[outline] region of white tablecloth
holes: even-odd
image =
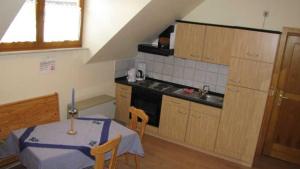
[[[78,150],[74,149],[64,149],[33,147],[28,147],[20,152],[19,145],[19,139],[22,135],[26,129],[21,129],[16,131],[12,132],[7,141],[9,145],[12,150],[19,154],[21,163],[28,169],[81,169],[90,166],[94,165],[94,160],[89,157]],[[119,134],[123,135],[118,150],[118,156],[127,152],[141,156],[143,156],[144,152],[138,135],[137,133],[119,124],[112,120],[109,131],[108,140],[115,138]],[[92,118],[105,118],[104,116],[98,115],[86,116]],[[65,123],[69,124],[68,120],[54,123],[51,124],[60,124]],[[106,159],[110,159],[110,153],[106,153]],[[77,136],[81,135],[80,134],[80,128],[77,129],[78,132]],[[76,127],[76,120],[75,122],[75,129]],[[68,127],[64,130],[67,131]],[[92,132],[88,134],[93,134]],[[51,127],[48,128],[51,130]],[[88,133],[84,133],[85,135]]]

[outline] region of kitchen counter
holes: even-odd
[[[222,94],[217,93],[209,91],[208,94],[209,97],[202,97],[204,98],[197,97],[193,97],[193,95],[187,94],[181,94],[177,92],[181,89],[186,88],[191,88],[197,90],[194,88],[190,87],[173,83],[159,80],[151,78],[147,78],[146,80],[142,81],[132,82],[128,82],[126,77],[119,77],[121,78],[116,78],[115,81],[117,83],[126,85],[134,87],[138,87],[142,88],[156,92],[158,92],[162,94],[190,101],[207,105],[219,108],[223,108],[223,101],[224,95]],[[154,83],[158,81],[160,85],[156,85],[155,87],[153,87],[153,83]],[[158,90],[158,88],[156,87],[162,87],[160,86],[164,87],[165,86],[164,90]],[[152,88],[151,86],[150,84],[152,84]]]

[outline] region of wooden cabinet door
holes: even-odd
[[[191,103],[191,110],[189,118],[189,122],[187,132],[186,139],[185,141],[189,144],[200,148],[205,150],[212,151],[214,150],[217,133],[218,128],[219,124],[221,109],[216,108],[200,104],[195,103]]]
[[[264,91],[268,91],[269,89],[270,84],[272,76],[273,66],[273,64],[251,60],[238,58],[234,57],[231,61],[229,69],[229,77],[228,84],[230,84],[253,89]]]
[[[267,97],[267,93],[245,88],[237,87],[229,85],[226,90],[225,99],[219,127],[215,151],[223,155],[240,160],[250,165],[252,165],[253,160],[255,152],[262,120],[264,112],[265,105]]]
[[[159,134],[164,137],[177,141],[184,142],[184,140],[186,133],[187,124],[189,112],[189,108],[190,102],[188,101],[183,100],[167,96],[163,96],[163,99],[161,113],[160,119]]]
[[[234,30],[235,29],[212,26],[207,26],[206,30],[205,41],[204,53],[202,59],[203,61],[211,63],[221,64],[225,65],[229,65],[231,56],[231,50],[233,42],[234,34]]]
[[[132,90],[130,86],[123,85],[119,84],[116,84],[116,119],[126,123],[130,122],[129,121],[129,109],[131,102],[131,90]]]
[[[236,29],[234,34],[234,38],[232,48],[232,56],[242,58],[270,63],[273,63],[275,59],[278,44],[279,36],[278,34],[260,32]]]
[[[181,58],[197,60],[200,60],[203,54],[204,43],[205,33],[205,26],[201,25],[193,24],[181,23],[177,23],[176,25],[176,29],[175,50],[175,56]]]

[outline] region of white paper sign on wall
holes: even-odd
[[[47,73],[54,72],[56,67],[55,68],[56,64],[56,61],[53,59],[46,59],[48,60],[41,61],[40,64],[40,73]]]

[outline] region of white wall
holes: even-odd
[[[125,25],[141,10],[145,7],[144,6],[151,0],[91,0],[86,0],[85,5],[84,13],[85,13],[84,21],[83,42],[83,46],[89,48],[91,52],[90,56],[94,56],[95,53],[100,49]]]
[[[85,64],[83,60],[88,56],[88,50],[84,49],[77,49],[75,50],[65,50],[61,51],[26,53],[10,54],[0,53],[0,104],[2,104],[33,97],[51,94],[55,92],[59,93],[60,112],[61,118],[66,118],[66,105],[70,103],[71,95],[71,90],[74,86],[76,90],[76,99],[79,100],[102,94],[114,95],[114,61],[103,62],[92,64]],[[56,70],[53,72],[44,74],[39,72],[39,62],[47,59],[48,58],[56,59]]]
[[[22,6],[25,1],[26,0],[1,0],[0,5],[0,40],[5,33],[10,24],[17,14],[19,10]]]
[[[86,43],[88,47],[91,47],[91,43],[95,42],[95,45],[92,49],[92,58],[88,61],[93,62],[97,62],[103,60],[108,60],[132,57],[137,55],[137,45],[142,42],[152,40],[157,37],[160,33],[176,20],[183,17],[204,0],[150,0],[140,11],[136,13],[134,17],[130,19],[128,23],[124,25],[118,25],[118,29],[119,31],[114,34],[107,34],[107,30],[102,28],[108,28],[121,20],[124,9],[130,10],[131,6],[126,5],[127,0],[113,0],[117,2],[120,1],[122,9],[116,8],[113,9],[114,17],[110,18],[110,11],[103,11],[103,16],[101,10],[97,8],[97,12],[92,15],[97,19],[92,19],[87,23],[93,24],[93,28],[86,24],[87,28],[85,32],[86,33],[90,34],[90,41]],[[104,40],[99,36],[110,36],[109,41]],[[108,0],[97,0],[95,1],[99,1],[98,6],[101,6],[102,2]],[[100,17],[108,17],[108,19],[102,21]],[[95,29],[95,33],[88,32],[92,29]],[[94,52],[97,47],[98,50],[94,56]],[[116,5],[110,0],[109,4]],[[128,0],[131,1],[137,3],[137,0]],[[141,3],[147,0],[139,0]],[[97,42],[98,39],[101,39],[101,42]],[[100,15],[96,17],[95,14]]]
[[[218,24],[231,25],[242,26],[256,28],[261,28],[273,30],[277,30],[281,31],[283,26],[300,27],[300,0],[206,0],[197,7],[183,19],[196,22],[201,22]],[[264,9],[270,12],[270,16],[266,19],[265,26],[266,27],[262,27],[264,18],[263,13]]]

